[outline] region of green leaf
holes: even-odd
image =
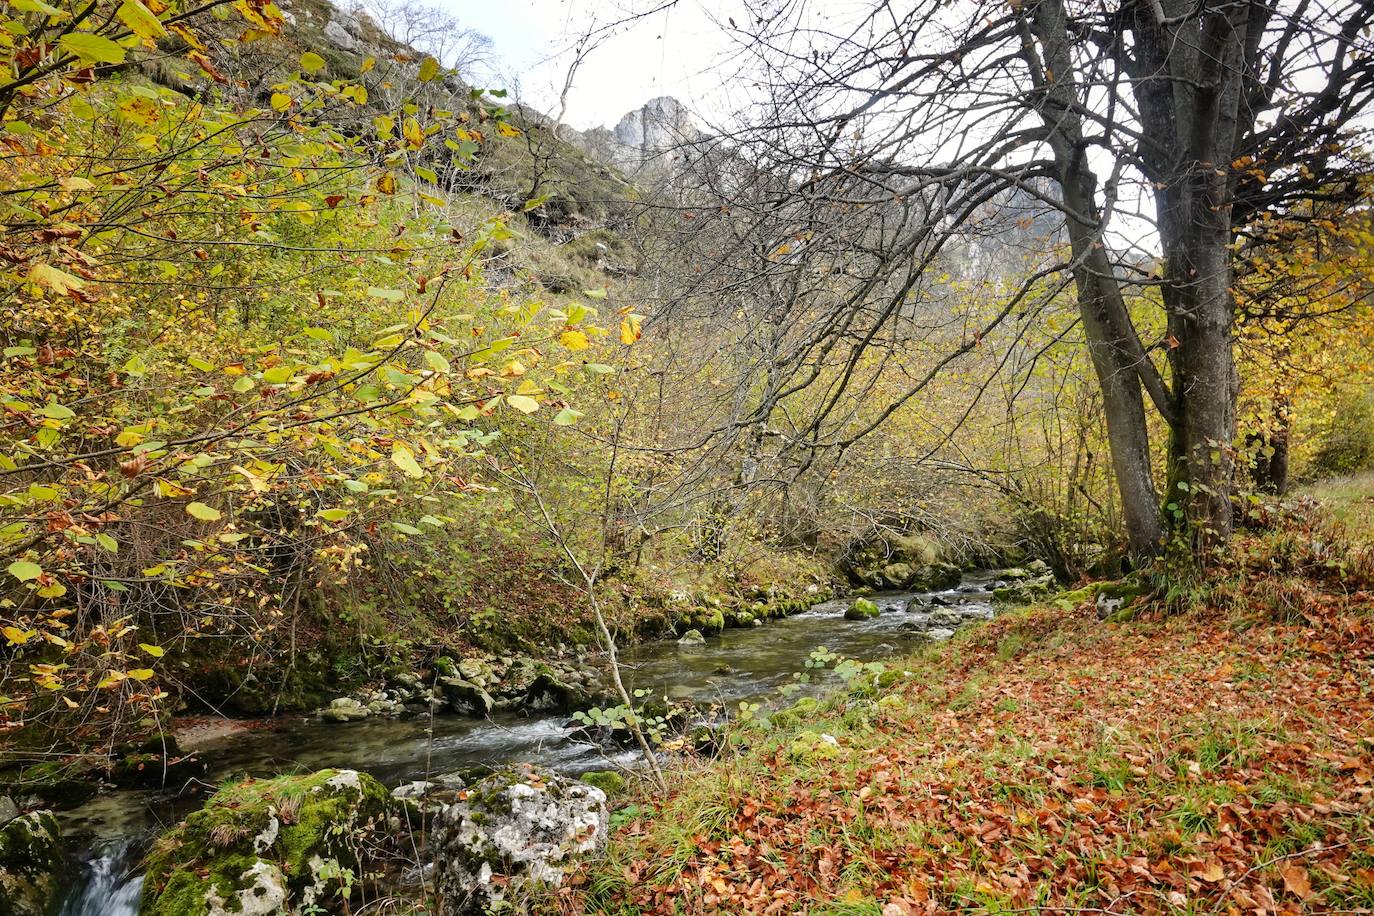
[[[423,476],[423,471],[410,448],[403,443],[398,442],[393,445],[391,461],[408,476],[412,478],[418,478]]]
[[[20,559],[9,564],[7,572],[16,579],[22,582],[36,580],[44,572],[38,564]]]
[[[55,402],[49,402],[38,412],[43,416],[51,419],[60,420],[70,419],[75,417],[75,413],[69,408]]]
[[[341,521],[350,514],[350,510],[345,508],[331,508],[320,510],[317,514],[326,521],[335,522]]]
[[[102,548],[111,553],[117,553],[119,544],[116,539],[107,533],[101,532],[95,535],[96,540]]]
[[[187,513],[199,520],[209,522],[218,520],[222,517],[222,513],[218,510],[201,502],[195,501],[187,504],[185,508]]]
[[[405,298],[403,290],[389,288],[367,287],[367,295],[371,297],[384,299],[392,301],[401,301]]]
[[[420,529],[408,524],[400,522],[392,522],[392,527],[405,534],[412,535],[420,535],[424,533]]]
[[[89,63],[108,63],[113,64],[122,63],[125,58],[125,49],[109,38],[91,33],[77,32],[62,36],[58,41],[59,46],[68,53],[72,54]]]
[[[314,52],[307,51],[300,56],[300,64],[303,70],[311,74],[313,74],[321,70],[326,66],[325,58]]]
[[[565,426],[573,425],[576,421],[582,417],[583,413],[574,409],[565,407],[555,416],[553,421],[556,425]]]
[[[596,374],[609,374],[614,373],[615,369],[608,365],[596,363],[587,363],[584,368],[589,372]]]
[[[433,371],[442,374],[447,374],[452,370],[448,360],[436,351],[425,351],[424,356],[424,360]]]
[[[263,382],[270,384],[282,384],[289,381],[295,375],[295,369],[288,365],[279,365],[267,369],[263,374]]]
[[[432,57],[426,57],[422,62],[419,68],[418,77],[422,82],[428,82],[434,79],[439,73],[439,63]]]
[[[187,358],[187,363],[194,368],[200,371],[205,372],[213,371],[214,364],[204,359],[195,356]]]

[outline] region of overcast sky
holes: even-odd
[[[732,45],[723,24],[728,16],[742,16],[740,0],[680,0],[670,10],[639,22],[612,38],[594,52],[578,72],[564,121],[581,130],[598,125],[613,126],[624,114],[659,96],[672,95],[693,109],[711,108],[722,82],[718,64],[725,62]],[[557,109],[558,92],[572,56],[569,50],[573,38],[591,22],[604,23],[621,20],[625,7],[611,0],[424,0],[453,14],[461,23],[492,38],[499,60],[509,73],[518,74],[523,98],[550,113]]]

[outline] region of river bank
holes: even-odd
[[[206,772],[177,797],[156,790],[110,792],[63,816],[65,830],[86,851],[85,888],[73,890],[72,899],[110,898],[89,893],[91,882],[113,883],[116,897],[137,881],[138,846],[148,838],[201,805],[209,791],[233,775],[250,774],[260,776],[347,766],[370,774],[389,787],[448,773],[474,774],[514,761],[534,762],[572,776],[598,769],[632,773],[639,760],[634,752],[571,721],[568,710],[507,709],[476,718],[446,707],[442,712],[401,717],[371,716],[353,721],[332,722],[318,716],[295,716],[225,726],[199,718],[188,721],[187,744],[206,762]],[[728,626],[699,643],[676,639],[643,642],[621,650],[625,684],[647,703],[679,707],[704,720],[740,710],[740,705],[783,698],[779,690],[816,693],[823,687],[809,660],[817,650],[870,660],[902,653],[923,642],[948,638],[956,627],[993,618],[992,585],[1005,584],[990,575],[971,575],[960,585],[928,592],[901,592],[874,595],[878,617],[859,621],[845,619],[850,601],[832,599],[792,613],[770,615],[767,623]],[[89,908],[74,911],[90,916],[132,912]],[[110,875],[123,871],[123,882]]]
[[[1014,912],[1053,909],[1101,912],[1362,912],[1374,905],[1374,667],[1374,553],[1320,521],[1298,518],[1240,537],[1234,556],[1203,580],[1174,580],[1170,589],[1104,620],[1098,601],[1078,600],[1019,610],[896,663],[902,674],[888,692],[850,691],[823,702],[802,718],[744,730],[735,753],[676,774],[670,792],[635,795],[604,862],[589,865],[561,901],[564,913],[637,914],[827,912],[892,916],[953,911]]]

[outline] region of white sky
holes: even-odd
[[[673,95],[694,111],[707,109],[723,83],[718,65],[727,62],[732,45],[725,24],[727,16],[743,17],[740,0],[680,0],[670,10],[638,22],[594,51],[578,71],[564,121],[577,129],[614,125],[624,114],[659,96]],[[557,111],[559,90],[570,61],[572,39],[591,22],[606,23],[622,18],[624,6],[607,0],[424,0],[454,15],[463,25],[490,36],[508,83],[512,73],[518,77],[522,99],[549,113]],[[656,4],[643,0],[639,8]]]

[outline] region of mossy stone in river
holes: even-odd
[[[857,598],[844,613],[844,619],[853,621],[866,620],[878,617],[880,613],[878,606],[873,602],[863,598]]]
[[[205,806],[155,842],[149,856],[140,912],[146,916],[218,916],[225,913],[268,915],[316,908],[324,912],[339,912],[342,902],[340,871],[352,871],[354,883],[366,881],[369,862],[359,860],[359,850],[370,848],[368,833],[384,831],[393,802],[387,790],[372,777],[355,771],[329,769],[306,775],[244,781],[222,787]]]
[[[692,647],[705,645],[706,639],[699,630],[692,629],[686,631],[677,641],[680,646]]]
[[[50,811],[37,811],[12,817],[0,826],[0,916],[42,916],[50,911],[60,888],[60,878],[66,867],[59,825]]]

